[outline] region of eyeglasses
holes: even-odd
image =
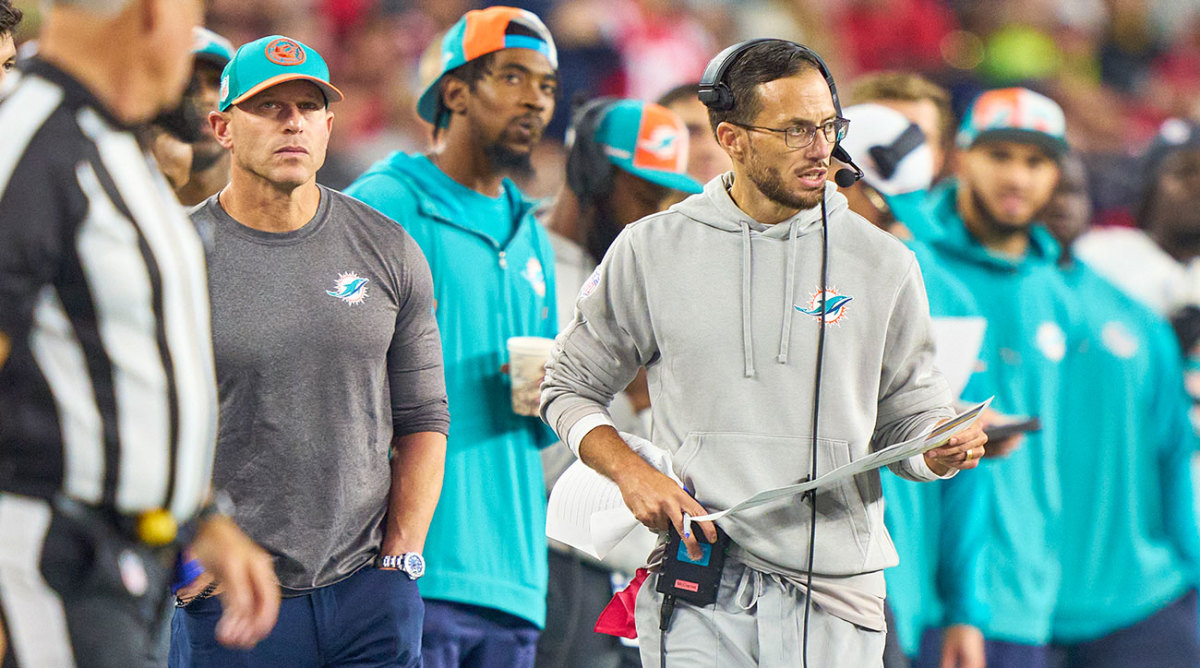
[[[812,144],[815,139],[818,129],[822,132],[827,142],[832,143],[840,142],[845,137],[850,121],[844,118],[836,118],[818,126],[806,125],[798,125],[780,129],[744,124],[731,121],[726,121],[731,124],[745,129],[783,134],[785,143],[789,148],[796,149],[804,148]]]

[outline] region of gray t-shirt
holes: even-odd
[[[316,216],[296,232],[270,233],[254,230],[231,219],[214,196],[195,209],[191,218],[212,235],[208,265],[220,414],[213,483],[234,498],[237,522],[272,554],[285,595],[338,582],[371,561],[379,552],[390,485],[389,446],[393,435],[430,431],[447,433],[449,422],[439,336],[433,313],[433,289],[429,267],[420,249],[405,230],[362,202],[323,187]]]

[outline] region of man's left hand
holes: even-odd
[[[975,468],[985,453],[985,445],[988,439],[982,428],[978,422],[951,438],[947,444],[929,451],[924,454],[926,463],[933,472],[940,477],[946,475],[953,470],[963,470]]]
[[[207,572],[221,582],[225,589],[221,596],[223,612],[216,628],[216,638],[223,646],[236,649],[250,649],[269,634],[276,622],[281,596],[270,555],[250,540],[229,517],[217,515],[201,523],[195,540],[189,548]]]

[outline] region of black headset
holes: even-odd
[[[733,109],[736,105],[732,90],[724,81],[724,77],[739,57],[752,47],[765,42],[781,42],[792,45],[813,61],[828,85],[837,116],[842,117],[842,108],[834,79],[823,59],[813,50],[803,45],[787,40],[768,38],[757,38],[729,46],[716,55],[705,68],[698,89],[698,98],[707,107],[715,111],[727,111]],[[847,187],[863,177],[863,172],[854,162],[846,150],[838,144],[833,150],[832,157],[849,166],[851,170],[841,169],[835,175],[835,181],[839,187]]]
[[[609,195],[612,191],[614,165],[605,154],[602,145],[595,140],[595,134],[606,112],[618,99],[610,97],[600,97],[582,104],[573,111],[565,173],[567,186],[584,202]]]

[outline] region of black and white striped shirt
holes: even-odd
[[[129,132],[82,85],[50,64],[33,59],[25,68],[21,82],[0,105],[0,329],[12,342],[9,359],[0,371],[0,491],[46,498],[61,492],[80,501],[130,514],[165,507],[181,520],[192,517],[207,490],[211,473],[217,410],[203,246],[168,185]]]

